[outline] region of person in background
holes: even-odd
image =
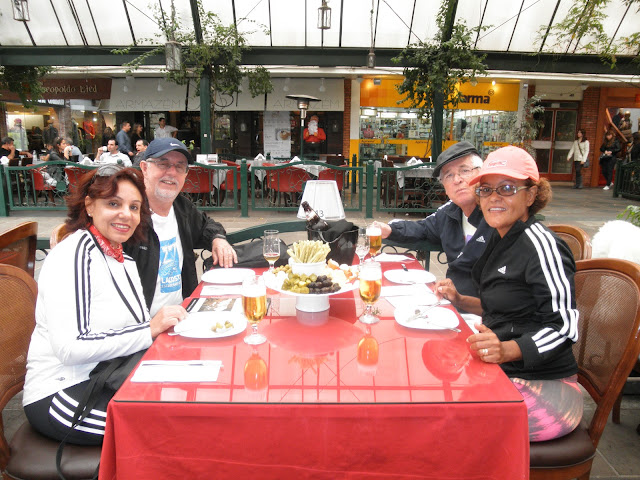
[[[131,145],[135,148],[137,141],[144,138],[143,135],[143,126],[139,123],[134,123],[134,124],[131,130]]]
[[[98,149],[98,153],[96,157],[95,163],[103,164],[108,163],[119,163],[123,165],[128,167],[132,166],[132,163],[128,156],[123,154],[119,151],[117,141],[114,139],[109,139],[107,146],[107,152],[102,147]]]
[[[616,137],[615,139],[613,130],[608,130],[605,135],[605,137],[600,149],[602,153],[599,160],[600,167],[606,183],[602,190],[609,190],[613,185],[613,178],[612,178],[614,166],[616,161],[616,156],[621,149],[621,147]]]
[[[19,118],[14,119],[14,123],[13,127],[9,129],[8,136],[14,139],[15,145],[17,150],[22,151],[28,151],[28,138],[25,130],[22,124],[22,120]]]
[[[586,137],[585,129],[578,129],[576,137],[568,154],[567,159],[569,160],[573,158],[575,171],[575,182],[574,189],[581,189],[583,188],[581,171],[585,163],[588,159],[589,151],[589,142]]]
[[[621,122],[624,117],[623,109],[619,108],[617,113],[612,117],[612,121],[614,125],[618,128],[620,127]]]
[[[484,218],[495,230],[487,240],[486,249],[472,269],[472,278],[478,288],[479,298],[461,295],[449,278],[435,283],[436,294],[451,301],[454,306],[482,316],[482,322],[475,325],[478,332],[467,339],[471,351],[484,362],[498,364],[521,393],[528,411],[530,441],[546,441],[569,434],[580,424],[583,411],[583,396],[577,381],[577,364],[571,347],[578,337],[577,325],[579,313],[576,307],[574,277],[576,268],[571,250],[556,234],[537,221],[535,216],[552,198],[550,183],[540,176],[534,159],[522,148],[507,146],[490,153],[478,174],[468,182],[475,186]]]
[[[140,163],[144,158],[144,153],[146,150],[148,146],[148,142],[144,139],[140,139],[136,142],[135,146],[137,153],[133,160],[133,166],[135,167],[139,167]]]
[[[139,166],[144,176],[149,205],[153,213],[147,225],[147,233],[143,241],[131,240],[125,243],[124,249],[136,262],[143,286],[144,297],[152,315],[165,305],[177,305],[190,295],[198,284],[195,262],[194,249],[211,249],[213,265],[218,264],[222,267],[231,267],[238,261],[236,252],[227,241],[224,227],[203,213],[186,197],[180,194],[187,175],[188,165],[194,161],[183,142],[170,138],[162,138],[151,141]]]
[[[123,154],[128,156],[130,161],[135,155],[132,146],[131,139],[129,135],[129,131],[131,130],[131,123],[125,120],[121,124],[121,129],[116,135],[116,139],[118,146],[119,151]]]
[[[58,130],[54,126],[54,120],[50,118],[47,122],[47,126],[44,131],[43,136],[43,140],[45,145],[53,145],[54,140],[58,137]]]
[[[63,152],[64,154],[64,160],[79,163],[83,162],[84,158],[80,149],[76,146],[71,143],[71,139],[68,137],[64,138],[66,145]]]
[[[363,132],[363,138],[367,139],[371,139],[374,138],[375,134],[370,124],[367,124],[367,126],[365,130]]]
[[[484,250],[486,243],[493,230],[485,221],[476,200],[475,193],[467,182],[481,166],[482,162],[478,152],[471,143],[464,141],[453,145],[439,155],[433,175],[442,183],[449,200],[434,213],[419,221],[393,221],[388,224],[378,224],[382,232],[382,237],[393,241],[412,243],[426,240],[432,243],[440,243],[446,255],[448,264],[447,275],[464,295],[477,296],[477,289],[470,277],[471,269]]]
[[[180,306],[166,307],[152,317],[143,301],[142,288],[135,264],[122,250],[122,243],[132,237],[143,238],[145,233],[140,219],[151,215],[146,201],[144,183],[140,172],[115,165],[106,165],[83,176],[68,200],[68,217],[64,225],[70,234],[47,255],[39,275],[35,326],[29,348],[23,398],[24,411],[31,425],[41,434],[59,441],[65,438],[71,443],[90,445],[102,444],[108,398],[103,398],[75,430],[70,428],[75,409],[89,383],[89,374],[99,362],[134,353],[149,347],[155,337],[186,317],[188,313]]]
[[[113,139],[115,139],[115,136],[111,127],[107,126],[106,126],[103,131],[102,140],[102,146],[105,147],[108,145],[108,140]]]
[[[308,127],[304,129],[303,136],[305,143],[308,147],[309,153],[319,153],[320,149],[320,144],[326,140],[326,135],[323,129],[318,126],[319,122],[318,116],[312,115],[309,122]]]
[[[158,121],[158,126],[154,132],[154,136],[156,139],[163,138],[175,138],[177,133],[178,128],[166,124],[166,119],[162,116]]]
[[[17,165],[20,158],[20,155],[24,155],[29,158],[33,158],[31,153],[27,151],[20,151],[16,148],[14,139],[8,136],[1,139],[2,144],[0,147],[0,158],[6,157],[8,161],[8,165]]]
[[[632,134],[633,142],[630,152],[630,160],[633,162],[639,162],[640,160],[640,132],[636,132]]]

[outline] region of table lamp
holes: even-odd
[[[318,214],[323,219],[329,221],[334,221],[344,219],[345,215],[341,197],[335,180],[312,180],[306,182],[302,198],[301,203],[306,201]],[[300,205],[296,218],[303,219],[307,219],[303,209]]]

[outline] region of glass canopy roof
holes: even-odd
[[[370,48],[372,44],[375,49],[399,49],[418,40],[430,40],[436,31],[435,19],[440,2],[436,0],[328,0],[332,18],[331,29],[322,31],[317,28],[318,9],[322,0],[202,0],[204,10],[216,13],[224,24],[237,23],[238,29],[245,34],[251,47],[307,47]],[[0,47],[111,47],[132,45],[145,46],[158,41],[155,35],[161,32],[151,12],[161,8],[168,18],[171,6],[171,0],[29,0],[30,22],[19,22],[13,19],[11,0],[0,0]],[[541,40],[548,26],[563,21],[572,2],[568,0],[457,0],[456,19],[472,27],[481,25],[490,27],[475,39],[478,50],[496,52],[528,52],[585,53],[569,36],[559,40],[549,36],[542,46]],[[623,0],[611,0],[603,27],[614,40],[637,32],[640,25],[640,14],[635,6],[629,8]],[[181,22],[193,28],[192,0],[173,0]],[[265,32],[256,25],[263,25],[269,30]]]

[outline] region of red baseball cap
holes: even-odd
[[[475,184],[481,181],[483,176],[492,174],[501,175],[520,180],[531,179],[535,182],[539,181],[540,175],[535,160],[528,152],[521,148],[513,146],[507,146],[494,151],[488,155],[478,174],[469,181],[469,185]]]

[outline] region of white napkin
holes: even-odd
[[[379,262],[395,262],[408,261],[413,259],[409,257],[401,254],[394,254],[382,253],[378,255],[377,255],[375,260]]]
[[[407,164],[405,165],[410,166],[422,163],[422,161],[417,159],[414,157],[413,157],[405,163]]]
[[[242,285],[233,285],[229,286],[219,285],[206,285],[202,287],[201,296],[212,296],[235,295],[242,295]]]
[[[463,319],[474,333],[478,333],[478,330],[473,326],[477,323],[482,323],[482,317],[478,315],[472,314],[460,314]]]
[[[8,165],[10,161],[8,157],[6,156],[2,156],[0,159],[0,163],[3,165],[7,166]]]
[[[164,361],[158,360],[150,360],[148,361],[142,361],[136,370],[131,380],[133,382],[178,382],[182,383],[203,382],[216,382],[223,362],[215,360]]]
[[[289,163],[297,162],[301,161],[299,157],[298,156],[294,156],[290,162]]]
[[[426,285],[422,284],[414,284],[412,285],[388,286],[383,286],[381,290],[381,296],[384,297],[409,296],[433,295],[433,293]]]
[[[259,161],[264,161],[265,159],[265,158],[260,152],[255,158],[254,160]]]

